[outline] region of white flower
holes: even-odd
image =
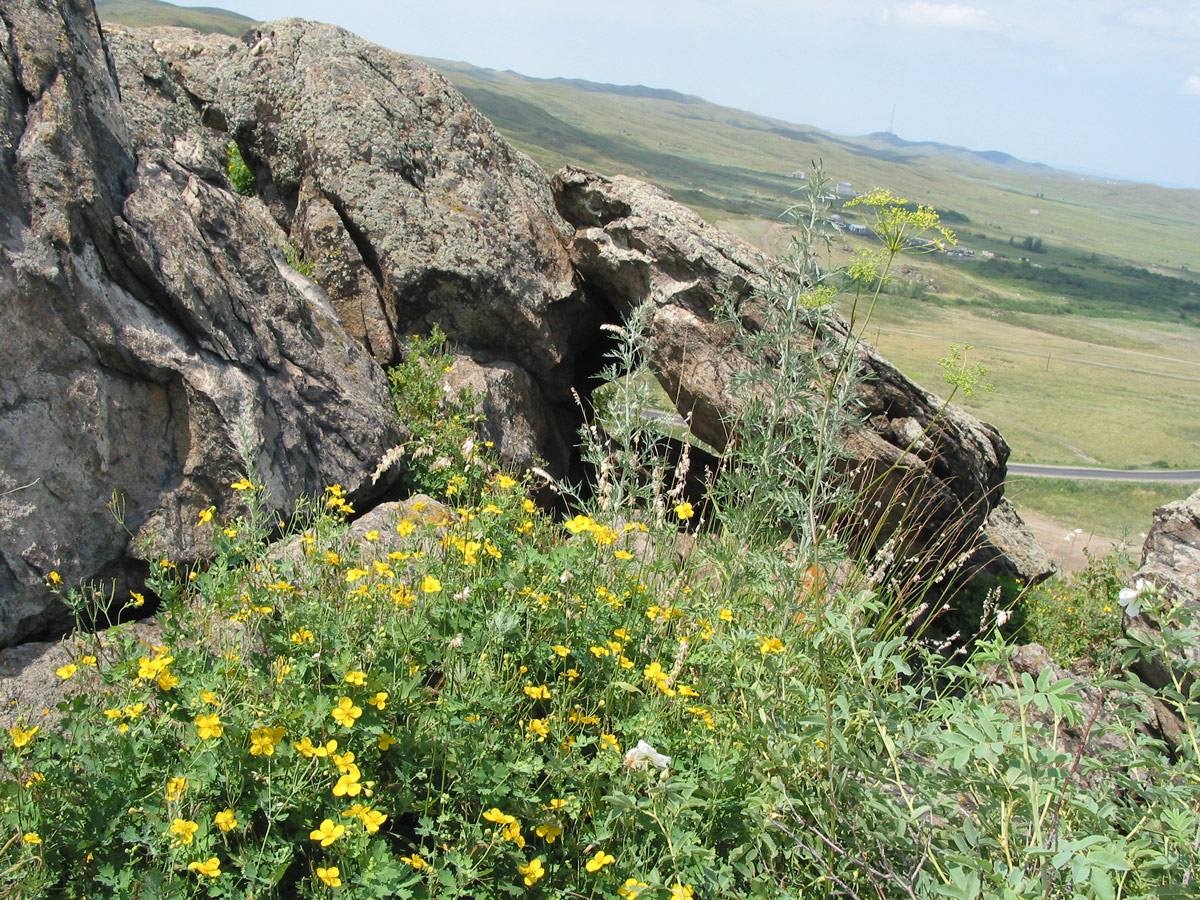
[[[1118,601],[1128,617],[1132,618],[1140,615],[1142,604],[1139,598],[1143,591],[1150,587],[1150,584],[1143,579],[1137,579],[1133,588],[1125,587],[1119,592]]]
[[[636,746],[628,751],[624,758],[624,765],[630,768],[642,768],[646,762],[660,769],[667,769],[671,763],[671,758],[658,752],[644,740],[639,740]]]

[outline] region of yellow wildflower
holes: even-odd
[[[340,878],[340,869],[336,866],[328,867],[317,867],[316,874],[322,883],[329,887],[338,887],[342,886],[342,882]]]
[[[345,833],[345,827],[339,824],[335,824],[331,819],[327,818],[323,820],[318,828],[310,832],[310,839],[314,841],[319,841],[322,847],[327,847],[332,844]]]
[[[205,861],[194,861],[188,864],[189,871],[193,871],[214,879],[220,876],[220,863],[218,857],[213,857]]]
[[[638,881],[636,878],[631,877],[626,879],[623,887],[618,888],[617,895],[625,900],[635,900],[642,889],[648,887],[647,883]]]
[[[251,741],[250,756],[270,756],[274,754],[275,746],[282,741],[285,733],[283,727],[263,727],[255,728],[250,735]]]
[[[778,654],[784,652],[785,648],[781,640],[776,637],[772,637],[763,640],[759,648],[762,655],[772,654]]]
[[[545,875],[545,871],[542,862],[540,858],[535,858],[525,865],[519,865],[518,870],[524,877],[524,883],[527,887],[534,885],[534,883]]]
[[[586,862],[585,869],[590,873],[594,873],[599,871],[606,865],[610,864],[615,861],[615,857],[601,850],[597,850],[596,854]]]
[[[233,810],[227,808],[214,816],[214,823],[219,827],[222,832],[228,832],[238,826],[236,815]]]
[[[352,699],[348,697],[342,697],[338,702],[338,706],[332,711],[331,716],[341,725],[346,728],[353,727],[355,720],[362,716],[363,712],[361,708],[355,705]]]
[[[363,824],[368,834],[373,834],[377,833],[382,824],[386,821],[387,815],[379,811],[367,808],[358,815]]]
[[[223,732],[223,726],[218,714],[201,714],[196,716],[194,721],[198,732],[198,737],[202,740],[220,738]]]
[[[429,868],[430,864],[426,861],[418,854],[415,852],[410,855],[412,856],[402,857],[399,860],[409,865],[415,870],[420,870],[424,868]]]
[[[178,841],[182,844],[188,844],[192,843],[194,836],[199,827],[197,823],[179,818],[175,818],[170,827],[169,831],[177,836]]]

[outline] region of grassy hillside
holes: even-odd
[[[849,138],[709,103],[697,97],[649,88],[603,85],[563,79],[543,80],[441,60],[426,60],[439,69],[515,143],[551,169],[570,161],[606,172],[631,174],[657,183],[714,221],[747,216],[777,217],[801,182],[791,173],[810,170],[811,159],[823,159],[828,174],[860,191],[882,185],[910,199],[949,212],[957,230],[1007,245],[1008,238],[1040,237],[1047,244],[1105,256],[1184,277],[1200,268],[1200,192],[1091,178],[1023,162],[999,152],[979,152],[927,142],[908,142],[888,133]]]
[[[205,33],[222,33],[239,38],[256,20],[224,9],[209,7],[182,7],[159,0],[96,0],[97,11],[102,22],[120,24],[129,27],[172,26],[188,27]]]

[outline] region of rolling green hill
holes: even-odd
[[[210,7],[182,7],[159,0],[97,0],[96,5],[101,21],[116,23],[131,27],[172,26],[188,27],[205,33],[222,33],[239,38],[256,20],[223,9]]]
[[[909,142],[887,133],[848,138],[726,107],[672,91],[557,79],[543,80],[441,60],[425,60],[442,72],[518,146],[550,169],[569,162],[611,173],[626,173],[655,182],[710,219],[726,224],[729,219],[756,216],[774,219],[788,205],[801,182],[791,174],[810,170],[812,159],[822,159],[828,174],[859,191],[881,186],[914,201],[946,211],[968,245],[977,234],[993,241],[1039,237],[1046,243],[1187,277],[1200,269],[1200,191],[1172,189],[1078,175],[1018,160],[1002,152],[980,152],[929,142]]]

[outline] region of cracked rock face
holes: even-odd
[[[91,2],[13,0],[0,13],[0,154],[0,331],[0,428],[5,448],[0,475],[0,646],[66,622],[66,613],[44,586],[52,570],[68,584],[115,577],[120,592],[138,579],[140,555],[192,558],[206,537],[197,513],[213,505],[222,516],[242,506],[230,484],[244,473],[246,455],[279,508],[337,481],[356,491],[383,452],[402,438],[387,411],[387,381],[364,348],[345,331],[324,295],[288,268],[274,242],[229,189],[218,147],[193,99],[147,47],[131,38],[113,55],[102,37]],[[107,504],[114,496],[124,518],[119,523]],[[119,89],[117,67],[131,73]]]
[[[449,83],[427,66],[333,26],[287,19],[268,23],[235,42],[223,37],[156,39],[155,50],[200,99],[217,110],[259,180],[259,191],[328,290],[349,330],[365,343],[379,363],[395,362],[399,340],[436,322],[453,339],[478,355],[511,360],[532,374],[548,394],[564,400],[571,383],[570,362],[589,311],[578,287],[565,245],[571,233],[555,212],[545,176],[532,161],[515,151]]]

